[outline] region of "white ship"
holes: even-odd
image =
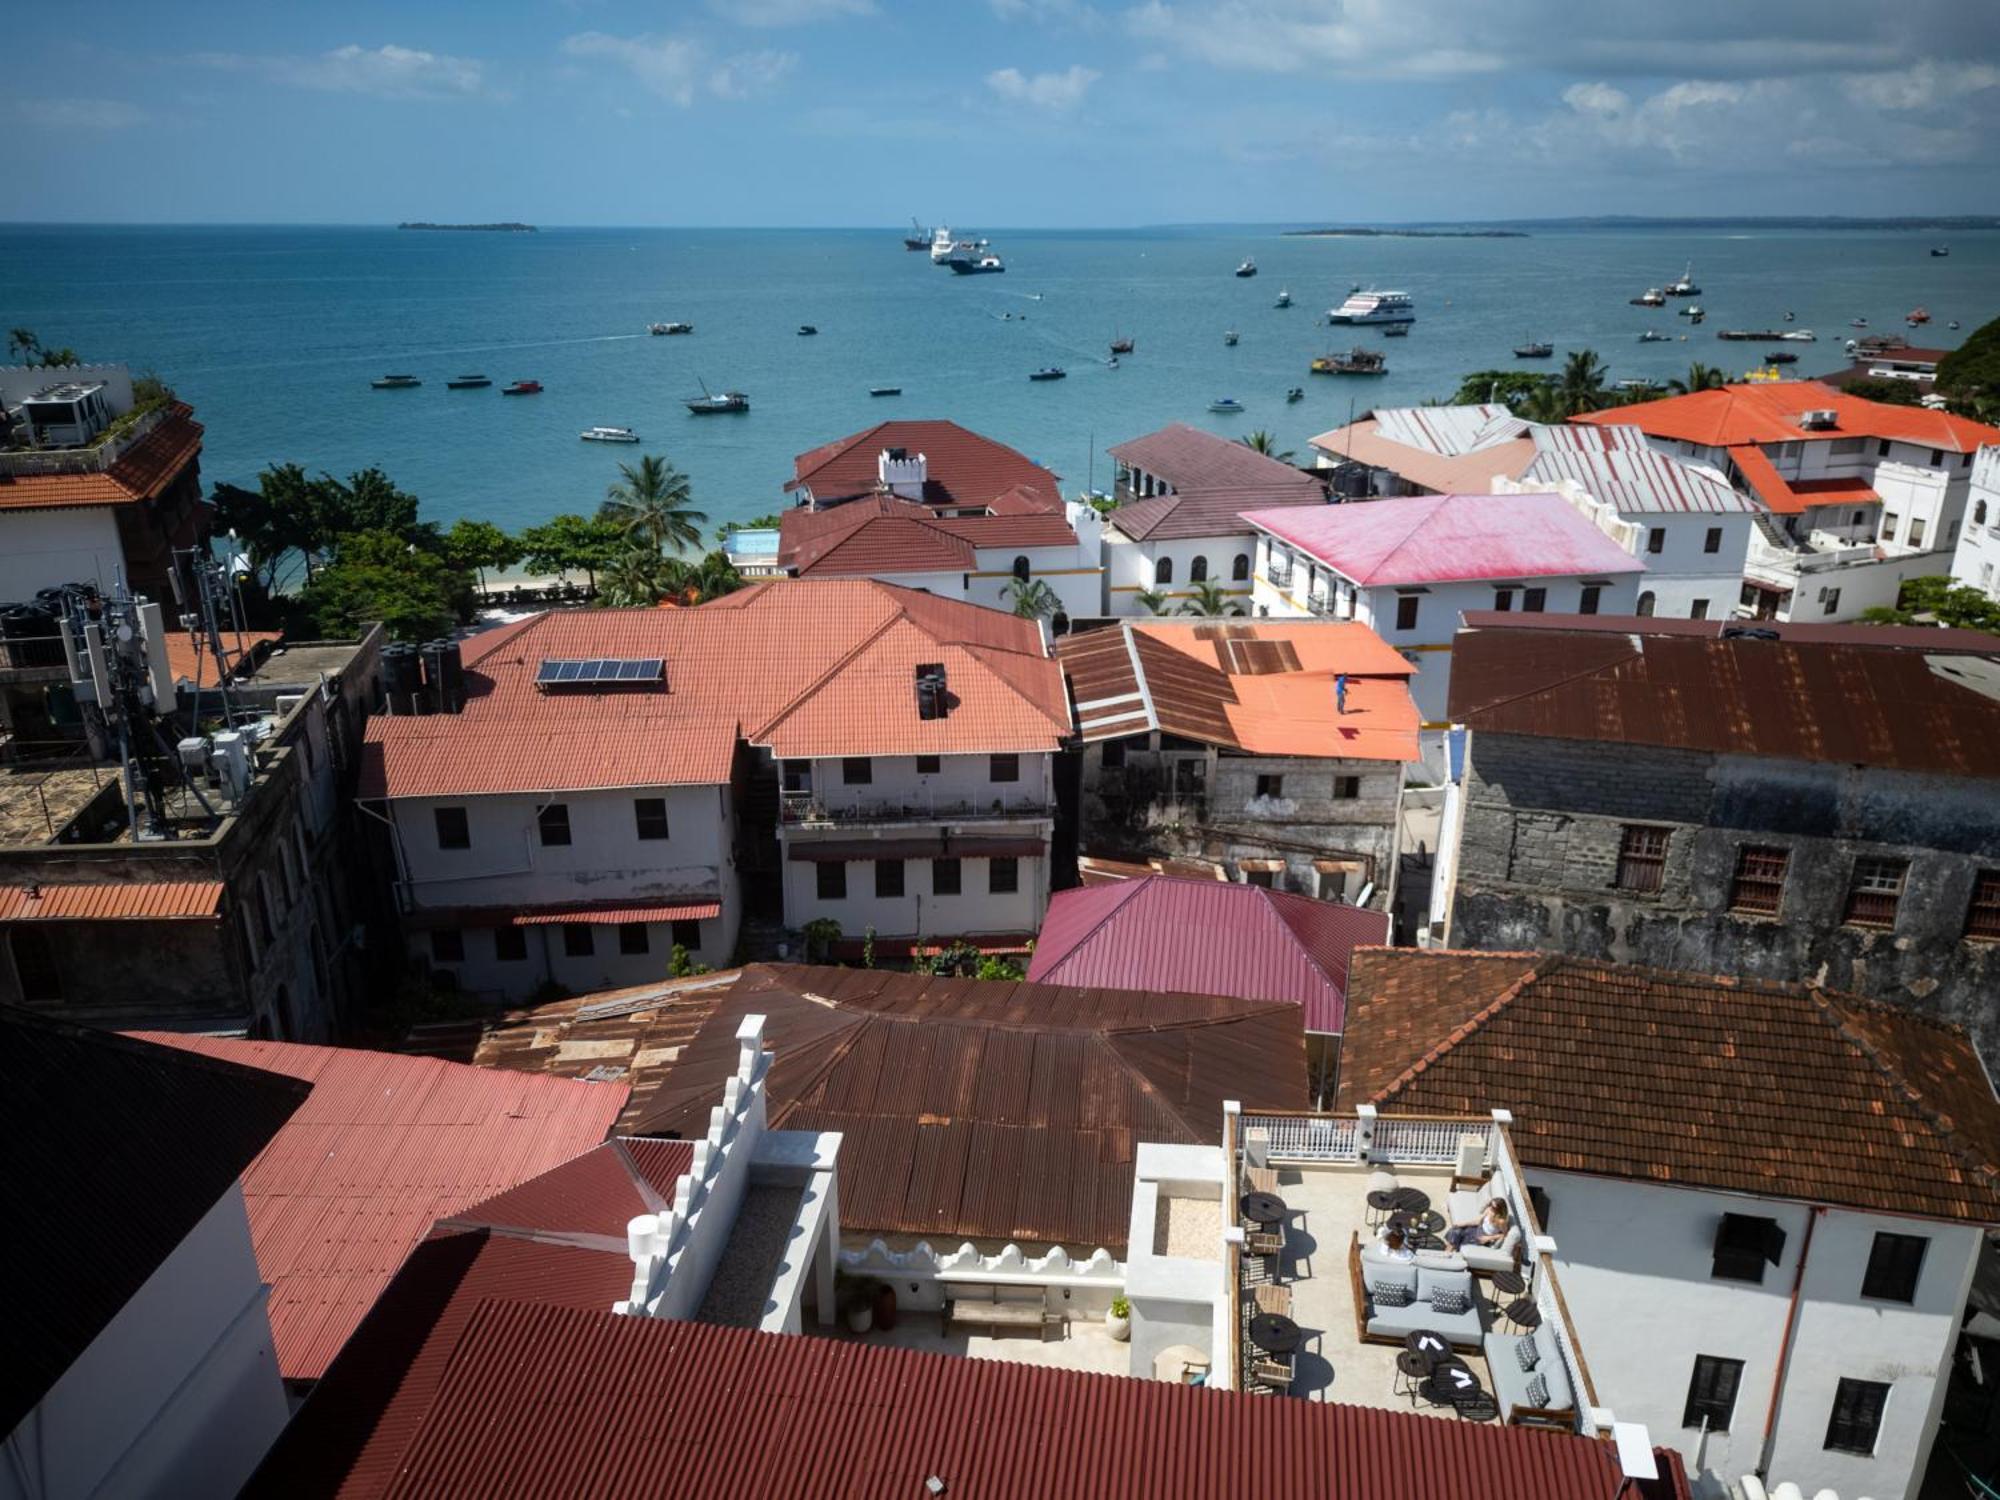
[[[957,256],[975,255],[986,250],[990,244],[987,240],[955,239],[949,225],[938,225],[930,243],[930,258],[934,264],[946,264]]]
[[[1398,291],[1355,290],[1340,307],[1328,311],[1328,321],[1335,324],[1405,324],[1414,322],[1414,305],[1408,294]]]
[[[582,432],[580,436],[583,441],[621,443],[639,443],[640,437],[633,429],[611,426],[596,426]]]

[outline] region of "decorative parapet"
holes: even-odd
[[[861,1250],[842,1250],[840,1268],[849,1273],[904,1280],[969,1281],[1008,1284],[1123,1286],[1125,1266],[1101,1246],[1080,1264],[1060,1245],[1039,1257],[1029,1258],[1017,1245],[1009,1244],[995,1255],[985,1255],[969,1242],[942,1257],[925,1241],[906,1252],[893,1251],[879,1238]]]

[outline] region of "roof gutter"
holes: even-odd
[[[1756,1474],[1760,1480],[1768,1480],[1775,1443],[1775,1436],[1782,1394],[1795,1345],[1803,1282],[1816,1224],[1827,1211],[1823,1205],[1810,1205],[1800,1250],[1767,1411],[1765,1427]]]

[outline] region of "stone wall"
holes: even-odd
[[[1549,949],[1623,962],[1768,979],[1815,981],[1958,1021],[1970,1031],[1991,1065],[2000,1061],[2000,943],[1967,940],[1963,933],[1975,875],[2000,867],[2000,788],[1995,782],[1751,756],[1719,755],[1476,732],[1468,756],[1466,803],[1449,938],[1454,946],[1491,950]],[[1867,854],[1908,859],[1909,870],[1893,930],[1841,925],[1854,859]],[[1729,910],[1739,848],[1747,844],[1785,848],[1790,854],[1779,914],[1767,917]],[[1643,895],[1614,888],[1623,825],[1633,822],[1671,829],[1660,891]]]

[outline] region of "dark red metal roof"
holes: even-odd
[[[954,507],[989,504],[1011,495],[1007,508],[1017,511],[1032,507],[1059,512],[1063,509],[1059,477],[1014,449],[947,420],[900,420],[882,423],[796,456],[794,476],[785,489],[807,488],[819,503],[874,494],[879,486],[878,458],[885,449],[898,448],[926,457],[925,504]]]

